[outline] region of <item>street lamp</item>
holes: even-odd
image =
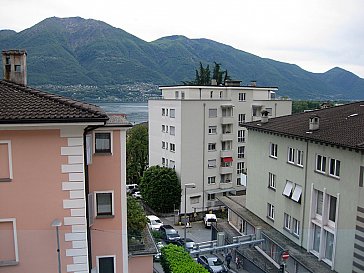
[[[61,266],[60,249],[59,232],[59,227],[63,225],[62,224],[61,220],[57,219],[54,219],[51,224],[51,226],[56,228],[57,243],[57,247],[58,263],[58,273],[61,273]]]
[[[196,187],[195,183],[188,183],[184,185],[184,193],[185,197],[184,204],[184,247],[186,251],[186,235],[187,221],[187,217],[186,212],[187,214],[186,203],[186,189],[189,188],[194,188]]]

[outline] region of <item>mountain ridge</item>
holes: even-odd
[[[51,84],[63,86],[72,85],[93,85],[98,86],[127,84],[143,82],[158,85],[174,85],[193,80],[195,76],[195,70],[200,62],[204,65],[209,64],[211,69],[214,62],[221,63],[223,70],[227,69],[230,76],[245,83],[256,80],[258,85],[273,86],[278,86],[280,96],[288,96],[294,99],[364,99],[364,80],[351,72],[337,67],[331,69],[324,73],[315,73],[307,71],[294,64],[290,64],[258,56],[219,42],[203,38],[197,39],[190,39],[182,35],[173,35],[160,38],[151,42],[147,42],[125,31],[98,20],[75,17],[66,18],[50,17],[25,30],[18,32],[10,30],[0,30],[0,48],[4,50],[16,48],[26,49],[28,53],[28,81],[30,85],[42,85]]]

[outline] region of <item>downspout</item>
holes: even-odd
[[[88,133],[96,129],[104,126],[105,125],[100,125],[98,126],[88,126],[84,129],[83,138],[84,158],[84,164],[85,184],[85,191],[86,211],[86,222],[87,234],[86,232],[87,238],[88,262],[89,266],[89,273],[91,273],[92,267],[92,252],[91,247],[92,249],[91,238],[91,231],[89,223],[90,223],[89,214],[89,204],[88,200],[89,188],[89,177],[88,170],[87,157],[86,136]]]
[[[202,211],[204,211],[205,207],[205,132],[206,128],[205,128],[206,110],[206,103],[203,103],[203,146],[202,153],[203,153],[202,157],[203,161],[202,176],[202,192],[203,190],[202,199]]]
[[[306,150],[305,154],[306,158],[305,163],[305,171],[304,182],[304,186],[305,192],[303,198],[303,203],[302,220],[302,229],[300,241],[300,246],[303,247],[303,234],[304,222],[305,216],[306,198],[307,181],[308,163],[308,145],[309,143],[307,139],[306,142]],[[310,218],[309,220],[311,220]]]

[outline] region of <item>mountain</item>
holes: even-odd
[[[279,86],[279,96],[288,96],[294,99],[364,99],[364,79],[340,68],[334,68],[324,73],[313,73],[306,71],[295,65],[260,57],[208,39],[189,39],[183,36],[174,36],[164,37],[151,42],[147,42],[131,34],[100,21],[78,17],[70,18],[59,18],[53,17],[44,20],[32,27],[18,33],[10,30],[0,30],[0,49],[26,49],[28,53],[28,83],[33,86],[54,85],[63,86],[84,85],[101,87],[106,86],[139,83],[149,83],[159,85],[180,84],[184,81],[194,80],[195,70],[200,63],[212,66],[214,61],[222,64],[223,69],[227,69],[229,74],[233,79],[242,80],[243,84],[247,84],[252,80],[256,80],[259,86]]]

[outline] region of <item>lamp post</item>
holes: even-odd
[[[184,196],[185,194],[184,203],[184,220],[185,218],[184,223],[184,247],[186,251],[186,235],[187,221],[187,217],[186,212],[187,214],[186,203],[186,189],[189,188],[194,188],[196,187],[195,183],[188,183],[184,185]]]
[[[58,273],[61,273],[61,266],[60,249],[59,232],[59,227],[63,225],[62,224],[61,220],[57,219],[54,219],[51,224],[51,226],[56,228],[57,245],[57,249],[58,263]]]

